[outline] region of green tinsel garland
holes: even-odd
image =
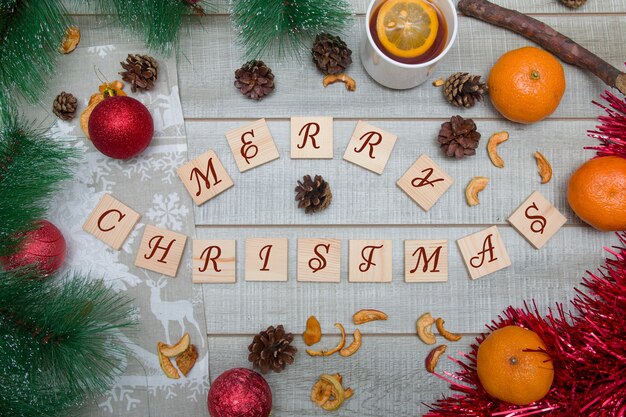
[[[306,42],[311,40],[318,34],[323,32],[336,34],[344,29],[351,20],[351,6],[346,0],[235,0],[232,12],[232,17],[235,28],[239,31],[239,43],[244,47],[246,56],[250,59],[259,58],[269,50],[276,50],[279,56],[289,54],[300,56],[302,50],[311,48]]]

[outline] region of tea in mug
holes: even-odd
[[[369,30],[376,45],[385,55],[397,62],[408,64],[418,64],[430,61],[438,56],[445,47],[447,36],[447,25],[443,14],[431,0],[385,0],[373,11],[369,24]]]

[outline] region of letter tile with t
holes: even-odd
[[[446,282],[448,279],[448,242],[445,240],[407,240],[405,243],[405,282]]]
[[[140,214],[136,212],[115,198],[108,194],[104,194],[101,199],[84,224],[83,229],[108,245],[115,250],[119,250],[140,218]]]
[[[192,269],[192,279],[193,283],[236,283],[236,240],[193,240],[192,251],[193,260]]]
[[[333,159],[333,117],[291,117],[290,127],[291,129],[291,159]]]
[[[511,263],[497,226],[491,227],[458,240],[457,243],[463,257],[464,261],[472,279],[476,279],[508,267]]]
[[[349,240],[349,282],[392,282],[392,240]]]
[[[337,239],[326,239],[302,238],[297,241],[297,280],[304,282],[340,282],[340,272],[341,242]]]
[[[177,172],[183,183],[196,205],[200,205],[213,198],[233,186],[233,182],[214,151],[210,150],[178,168]]]
[[[378,174],[382,174],[389,159],[398,136],[371,125],[363,121],[359,121],[348,144],[344,154],[343,159],[353,163]]]
[[[226,137],[240,172],[244,172],[248,170],[279,158],[279,154],[265,119],[259,119],[252,123],[227,132]]]
[[[288,238],[247,238],[245,242],[245,281],[288,281]]]
[[[137,255],[135,261],[136,266],[166,275],[172,277],[176,276],[177,270],[183,254],[187,236],[150,225],[146,225]]]

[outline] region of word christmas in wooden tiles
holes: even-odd
[[[245,281],[288,281],[289,239],[252,236],[245,240],[244,260],[237,260],[236,240],[192,240],[192,277],[194,283],[235,283],[237,278],[237,262],[243,262]],[[325,237],[297,239],[297,280],[305,282],[340,282],[342,240]],[[348,281],[353,282],[392,282],[393,242],[385,239],[348,240]],[[184,235],[147,224],[137,252],[134,265],[170,276],[175,277],[188,239]],[[209,150],[178,168],[178,175],[195,203],[200,206],[235,185],[216,153]],[[510,266],[511,262],[497,227],[493,226],[456,241],[471,279],[476,279]],[[533,192],[507,220],[538,250],[566,223],[565,217],[538,192]],[[83,225],[83,229],[118,251],[140,218],[140,214],[106,193]],[[404,278],[406,282],[439,282],[448,280],[448,242],[444,240],[405,240],[404,245]],[[238,168],[242,173],[280,157],[266,121],[262,119],[226,133],[226,138]],[[429,211],[453,183],[453,179],[426,155],[421,155],[397,181],[397,186],[424,210]],[[361,121],[357,125],[342,158],[378,174],[383,173],[398,136]],[[291,157],[295,159],[310,158],[333,158],[333,125],[331,117],[294,117],[291,121]]]

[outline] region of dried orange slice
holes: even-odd
[[[393,55],[404,58],[415,58],[425,53],[435,42],[439,26],[437,13],[433,5],[425,0],[387,0],[380,8],[376,23],[376,29],[378,37],[384,48]]]

